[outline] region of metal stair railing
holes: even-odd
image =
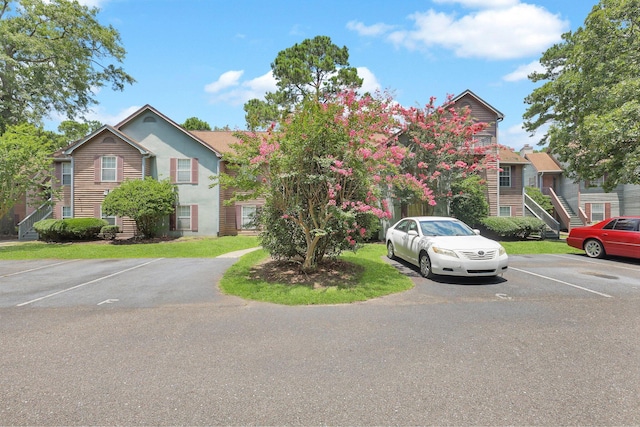
[[[545,222],[548,228],[554,233],[558,239],[560,235],[560,223],[556,220],[545,210],[529,196],[525,192],[524,197],[524,201],[525,205],[533,215]]]
[[[33,225],[37,222],[50,216],[52,213],[51,198],[46,202],[45,202],[18,224],[18,239],[23,241],[26,235],[33,230]]]

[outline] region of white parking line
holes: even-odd
[[[604,262],[599,262],[594,260],[575,257],[565,256],[557,254],[553,254],[553,256],[566,259],[574,260],[578,260],[582,262],[594,264],[602,266]],[[622,269],[634,271],[638,271],[638,268],[634,268],[622,266],[618,262],[615,266],[616,269]],[[606,262],[606,259],[602,261]]]
[[[139,268],[164,259],[165,258],[158,258],[126,269],[87,282],[65,289],[32,300],[22,303],[18,304],[17,307],[21,307],[27,305],[61,294],[102,280],[113,277],[132,270]]]
[[[51,264],[46,265],[26,270],[24,270],[8,274],[2,275],[0,275],[0,278],[8,277],[12,276],[26,273],[46,268],[64,264],[76,261],[78,260],[68,260],[62,262]]]
[[[612,298],[612,296],[607,294],[603,293],[574,284],[553,278],[524,270],[523,270],[509,266],[509,269],[521,272],[542,278],[553,281],[573,287],[582,290],[602,296],[608,298]]]

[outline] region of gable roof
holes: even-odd
[[[500,164],[527,164],[530,162],[521,156],[510,149],[506,147],[500,147],[498,151],[499,159]]]
[[[131,122],[138,117],[148,111],[150,111],[160,117],[172,126],[182,133],[188,136],[203,146],[210,150],[219,158],[221,157],[221,153],[219,152],[210,145],[206,143],[196,135],[188,131],[168,117],[163,114],[149,104],[146,104],[135,112],[123,120],[115,126],[116,129],[120,129],[127,124]]]
[[[562,173],[563,169],[559,165],[552,156],[545,152],[541,152],[537,153],[529,153],[525,155],[525,158],[529,160],[532,165],[533,165],[537,172],[549,172]]]
[[[105,125],[100,128],[87,136],[71,144],[67,147],[62,150],[61,154],[65,155],[69,155],[76,149],[80,147],[98,135],[106,131],[121,139],[139,151],[143,155],[152,155],[152,153],[140,144],[117,129],[109,125]]]
[[[478,102],[496,114],[498,122],[504,119],[504,114],[489,104],[470,90],[468,89],[463,92],[452,99],[452,102],[455,103],[465,96],[469,96],[474,98]]]

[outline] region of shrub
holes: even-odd
[[[103,239],[110,240],[114,240],[116,236],[119,231],[119,227],[116,225],[107,225],[102,227],[100,231],[100,235]]]
[[[539,233],[542,237],[545,226],[545,222],[537,218],[529,217],[487,217],[480,221],[490,235],[500,238],[525,239],[531,235]]]
[[[34,228],[38,233],[41,240],[59,242],[64,241],[96,239],[103,226],[109,225],[105,220],[96,218],[70,218],[68,219],[48,219],[39,221],[34,224]]]
[[[149,176],[142,180],[127,180],[110,192],[105,198],[102,205],[102,212],[107,215],[125,216],[135,220],[137,232],[145,237],[155,237],[159,233],[163,217],[172,213],[177,202],[177,188],[167,179],[158,182]]]
[[[464,222],[472,227],[476,227],[480,224],[482,219],[487,217],[489,213],[489,206],[485,194],[486,186],[478,175],[472,175],[463,180],[452,184],[451,189],[453,195],[450,204],[450,209],[451,215]]]
[[[550,196],[544,195],[539,188],[535,187],[525,187],[526,194],[530,197],[540,206],[548,213],[552,216],[554,209]]]

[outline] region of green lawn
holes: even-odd
[[[214,257],[226,253],[258,246],[257,238],[249,236],[231,236],[218,238],[186,238],[157,243],[121,244],[114,244],[103,242],[61,243],[63,244],[37,242],[21,243],[5,246],[0,246],[0,260],[37,259],[86,259],[109,258],[160,258],[193,257],[197,258],[208,257]]]
[[[267,257],[268,253],[263,250],[253,252],[244,256],[226,272],[220,283],[220,289],[225,293],[235,295],[246,299],[291,305],[340,304],[366,300],[407,290],[413,288],[413,283],[407,276],[400,274],[396,268],[380,259],[387,253],[384,245],[367,245],[355,254],[350,252],[342,254],[342,259],[363,267],[362,271],[353,282],[326,287],[316,287],[309,285],[294,285],[286,283],[272,283],[257,279],[250,279],[250,271],[252,267]]]
[[[545,240],[541,241],[535,240],[530,240],[528,241],[508,241],[500,242],[505,248],[508,254],[512,255],[525,254],[558,254],[579,253],[583,253],[584,251],[573,248],[566,244],[565,240]]]

